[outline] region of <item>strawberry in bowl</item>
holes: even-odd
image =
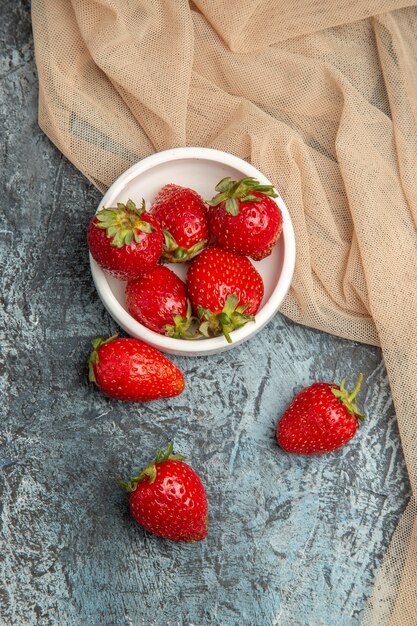
[[[158,193],[151,208],[151,213],[158,221],[163,229],[164,235],[164,241],[163,256],[166,262],[177,263],[191,260],[207,246],[209,239],[209,227],[206,207],[201,197],[196,191],[174,184],[166,184]]]
[[[166,266],[158,265],[138,279],[129,281],[126,288],[126,299],[128,311],[134,319],[155,332],[174,338],[193,339],[197,337],[196,333],[191,332],[190,328],[196,320],[191,314],[191,305],[188,299],[186,286],[176,274]]]
[[[258,310],[264,294],[264,286],[261,276],[247,258],[227,251],[217,247],[209,247],[200,254],[193,262],[188,270],[187,283],[189,295],[194,311],[201,321],[199,328],[200,332],[207,337],[224,334],[228,343],[233,343],[230,334],[233,330],[240,328],[248,322],[254,322],[254,316]]]
[[[272,199],[278,196],[271,185],[264,185],[252,177],[248,177],[235,181],[227,176],[216,185],[217,194],[209,203],[209,218],[210,228],[219,246],[232,252],[246,256],[258,261],[270,255],[282,231],[282,213],[276,202]]]
[[[139,208],[131,199],[125,203],[117,203],[117,207],[100,209],[91,220],[88,227],[87,236],[88,247],[93,258],[101,268],[119,280],[125,280],[136,278],[157,264],[162,254],[163,238],[162,230],[156,219],[145,210],[145,202]]]

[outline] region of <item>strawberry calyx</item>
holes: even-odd
[[[249,321],[255,321],[254,316],[243,313],[250,304],[246,304],[238,306],[239,298],[235,295],[229,295],[226,300],[223,309],[220,313],[216,314],[200,306],[198,308],[198,313],[201,323],[198,330],[206,337],[213,337],[223,334],[229,344],[232,343],[230,332],[243,326]]]
[[[107,339],[101,338],[95,338],[92,342],[94,350],[91,353],[89,357],[89,381],[96,383],[96,379],[94,371],[94,364],[98,364],[99,360],[99,356],[97,351],[99,347],[116,339],[119,336],[116,334]]]
[[[356,403],[355,399],[360,389],[362,382],[364,374],[360,373],[356,384],[354,388],[351,392],[345,388],[346,378],[342,380],[339,387],[335,387],[331,389],[332,392],[345,407],[350,415],[355,416],[358,420],[363,421],[366,419],[366,416],[361,413]]]
[[[104,208],[97,212],[96,216],[97,220],[94,224],[97,228],[105,230],[108,238],[112,238],[111,245],[115,247],[120,248],[133,242],[139,243],[140,240],[138,231],[150,234],[156,230],[154,226],[141,218],[145,210],[145,202],[142,198],[142,203],[139,208],[130,198],[125,204],[118,202],[116,207],[108,208]]]
[[[174,324],[169,324],[164,326],[166,336],[178,339],[186,339],[193,340],[201,337],[201,333],[191,331],[190,328],[194,323],[199,321],[197,317],[192,316],[192,309],[190,301],[187,299],[187,312],[185,318],[177,314],[173,315]]]
[[[163,232],[164,236],[163,255],[164,259],[168,262],[177,263],[188,261],[195,257],[197,255],[203,250],[207,243],[206,239],[198,242],[189,248],[180,247],[170,232],[164,229]]]
[[[147,478],[150,485],[155,482],[157,475],[157,465],[165,462],[168,460],[186,460],[185,456],[178,454],[172,454],[173,448],[172,442],[169,442],[165,453],[160,449],[159,449],[153,462],[150,464],[136,476],[132,478],[127,482],[120,480],[116,481],[119,486],[128,493],[131,493],[135,491],[139,483]]]
[[[243,178],[237,181],[232,180],[229,176],[219,182],[215,188],[219,193],[206,203],[210,206],[216,206],[225,201],[225,210],[231,215],[238,215],[240,202],[259,202],[263,199],[250,192],[259,192],[268,197],[279,197],[272,185],[263,185],[257,180],[252,177]]]

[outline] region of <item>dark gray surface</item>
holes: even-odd
[[[95,292],[89,271],[85,231],[100,194],[62,157],[37,127],[37,89],[28,1],[0,1],[0,51],[1,219],[0,230],[1,303],[0,544],[0,624],[10,626],[41,625],[258,625],[349,625],[359,623],[381,557],[410,494],[387,379],[380,351],[298,326],[279,315],[256,338],[227,354],[208,358],[174,358],[187,380],[187,389],[179,398],[136,406],[108,400],[87,382],[86,362],[92,338],[117,331]],[[130,518],[125,497],[113,480],[138,470],[171,438],[177,451],[185,453],[206,484],[210,507],[208,540],[196,545],[177,545],[145,534]],[[360,368],[364,373],[364,389],[359,398],[370,417],[354,441],[340,451],[323,457],[305,458],[283,454],[274,442],[275,422],[296,391],[315,380],[338,380],[346,373],[353,377]]]

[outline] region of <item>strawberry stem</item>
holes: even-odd
[[[358,380],[355,387],[348,397],[348,402],[351,403],[352,403],[359,391],[363,380],[363,375],[361,372],[358,377]]]
[[[108,238],[112,238],[111,245],[115,247],[121,248],[125,245],[130,245],[134,240],[137,244],[140,241],[138,231],[149,234],[155,231],[155,227],[148,222],[142,219],[142,216],[145,211],[145,203],[143,199],[141,207],[136,207],[135,203],[129,199],[125,204],[118,202],[116,207],[108,208],[104,208],[97,212],[95,225],[97,228],[105,230]]]
[[[193,245],[189,248],[180,247],[170,232],[164,229],[163,231],[164,237],[163,256],[166,262],[178,263],[188,261],[192,259],[200,253],[207,245],[207,240],[202,240]]]
[[[228,296],[226,300],[222,311],[216,315],[209,310],[198,306],[198,315],[201,321],[199,328],[200,333],[207,337],[219,336],[223,334],[229,344],[232,343],[230,332],[243,326],[249,321],[255,321],[254,317],[244,313],[249,304],[237,306],[239,299],[235,294]]]
[[[346,378],[343,378],[341,382],[339,387],[333,387],[332,392],[346,408],[349,414],[356,416],[358,420],[364,421],[367,417],[361,413],[356,403],[355,399],[361,387],[363,379],[363,374],[359,373],[358,379],[354,389],[350,392],[345,388],[346,382]]]
[[[183,460],[187,457],[179,454],[172,454],[173,450],[173,445],[170,441],[165,452],[160,449],[158,449],[156,456],[153,462],[150,464],[136,476],[132,478],[127,482],[117,479],[116,482],[122,489],[129,493],[131,493],[135,491],[139,483],[148,478],[148,483],[151,484],[156,480],[157,474],[157,465],[161,464],[169,460]]]
[[[172,316],[174,324],[168,324],[164,326],[166,336],[174,338],[192,340],[200,338],[202,334],[197,331],[194,332],[189,329],[195,322],[198,322],[198,318],[192,316],[192,309],[190,301],[187,299],[187,312],[184,318],[177,314]]]
[[[219,182],[215,188],[219,193],[206,203],[210,206],[216,206],[224,202],[224,208],[229,214],[235,216],[239,214],[239,202],[254,202],[256,203],[261,201],[261,197],[255,195],[250,192],[257,192],[270,197],[279,197],[272,185],[261,185],[258,180],[251,177],[243,178],[237,181],[232,180],[229,176]]]

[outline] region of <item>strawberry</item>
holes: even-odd
[[[177,338],[186,338],[191,339],[197,337],[188,329],[195,320],[191,315],[191,306],[187,297],[186,286],[173,271],[164,266],[158,265],[138,279],[129,281],[126,288],[126,300],[129,313],[138,321],[148,328],[158,333]]]
[[[361,385],[363,377],[361,373],[354,389],[351,393],[345,389],[346,378],[341,382],[340,386],[323,382],[315,383],[299,392],[282,416],[277,425],[276,436],[279,445],[288,452],[307,455],[332,451],[345,445],[355,434],[359,424],[358,420],[364,420],[365,416],[360,414],[355,399]]]
[[[282,227],[282,213],[275,201],[270,198],[279,197],[271,185],[261,185],[255,178],[244,178],[234,182],[228,177],[220,181],[215,189],[219,192],[209,203],[209,219],[210,229],[218,244],[225,249],[238,254],[248,256],[257,261],[269,256],[281,233]]]
[[[209,247],[200,254],[192,263],[188,271],[187,278],[188,292],[194,311],[202,322],[199,328],[200,332],[206,336],[215,336],[223,333],[229,343],[231,343],[230,332],[235,329],[239,328],[249,321],[254,321],[254,316],[260,305],[264,292],[263,282],[260,275],[247,258],[227,251],[217,247]]]
[[[96,262],[106,271],[120,280],[125,280],[138,277],[157,264],[162,254],[163,238],[162,230],[155,218],[146,211],[144,201],[142,201],[142,205],[139,209],[131,199],[126,204],[118,203],[116,208],[103,208],[91,220],[88,228],[87,239],[90,252]]]
[[[201,252],[207,244],[209,239],[209,231],[207,210],[201,197],[194,190],[173,184],[168,184],[163,187],[157,195],[151,208],[152,215],[158,220],[164,231],[164,248],[163,255],[166,260],[173,263],[188,261]]]
[[[129,502],[131,514],[138,523],[149,532],[174,541],[191,542],[199,541],[205,538],[207,534],[207,516],[208,506],[204,487],[198,475],[190,466],[182,461],[186,458],[181,455],[172,455],[172,444],[170,443],[164,455],[160,449],[154,461],[135,477],[128,482],[117,481],[120,486],[129,493]]]
[[[103,393],[115,399],[139,402],[171,397],[178,395],[183,391],[185,385],[182,374],[168,359],[155,349],[136,339],[114,337],[107,339],[96,338],[93,342],[94,349],[89,357],[89,380],[95,383]]]

